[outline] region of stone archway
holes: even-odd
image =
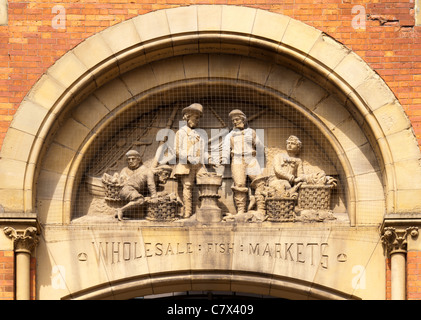
[[[99,255],[97,260],[104,272],[98,279],[84,279],[85,266],[76,266],[86,254],[92,257],[99,243],[134,248],[140,234],[133,234],[125,241],[120,239],[117,231],[91,228],[83,237],[80,233],[82,228],[71,223],[72,211],[81,169],[95,139],[103,134],[115,118],[157,93],[170,104],[172,98],[164,95],[172,89],[218,81],[228,86],[251,87],[254,92],[281,100],[321,133],[319,143],[332,149],[341,172],[349,221],[345,234],[346,246],[353,244],[355,249],[366,244],[353,238],[360,230],[375,252],[357,265],[369,266],[372,258],[381,256],[377,229],[386,214],[417,211],[418,205],[417,196],[421,192],[417,181],[408,187],[407,180],[420,173],[418,165],[419,151],[410,124],[398,102],[386,85],[357,55],[319,31],[287,17],[256,9],[231,6],[191,6],[153,12],[124,22],[89,38],[64,56],[41,78],[22,103],[5,139],[0,166],[5,179],[1,179],[0,202],[9,212],[37,212],[39,222],[45,226],[44,241],[40,246],[40,258],[50,261],[65,247],[69,253],[58,266],[65,265],[79,282],[67,285],[56,293],[61,297],[111,278],[110,271],[117,279],[145,273],[169,272],[169,260],[159,266],[150,262],[140,268],[134,263],[127,269],[108,267]],[[279,228],[271,226],[261,234],[245,239],[243,234],[234,232],[229,228],[225,244],[248,244],[254,253],[260,236],[269,244],[301,243],[311,249],[316,242],[319,251],[325,243],[341,239],[344,226],[338,228],[295,226],[270,238],[271,233]],[[318,263],[312,272],[292,270],[286,272],[287,276],[331,287],[352,296],[356,288],[327,281],[321,270],[325,268]],[[225,270],[254,270],[277,274],[281,262],[270,260],[267,265],[270,271],[257,262],[254,266],[246,266],[240,252],[236,255],[222,258],[219,267]],[[203,230],[186,230],[179,226],[170,231],[178,234],[185,243],[204,243],[205,239],[198,236]],[[180,270],[206,269],[206,261],[181,258],[175,261]],[[52,273],[40,274],[40,286],[46,285],[44,296],[53,296],[55,291],[44,282]],[[142,228],[141,242],[148,244],[148,230]],[[343,244],[336,247],[335,255],[344,254]],[[350,277],[354,266],[350,264],[347,270]],[[310,232],[312,236],[304,236],[304,230]],[[305,238],[293,238],[297,233]],[[74,249],[70,244],[81,244]],[[74,256],[82,257],[75,263]],[[325,255],[321,251],[317,260]],[[6,179],[13,174],[14,180]]]

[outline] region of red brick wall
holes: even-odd
[[[365,0],[285,0],[281,1],[265,0],[161,0],[154,3],[142,0],[131,1],[127,0],[102,0],[98,1],[84,0],[76,2],[21,1],[9,0],[9,19],[8,26],[0,26],[0,147],[10,122],[21,101],[39,77],[60,57],[66,52],[88,37],[110,26],[135,16],[159,9],[191,4],[227,4],[252,6],[287,15],[313,26],[325,32],[355,51],[381,75],[399,99],[411,120],[416,132],[418,140],[421,141],[421,46],[420,37],[421,27],[414,27],[414,0],[383,0],[375,3]],[[52,20],[56,14],[52,13],[52,8],[58,4],[63,5],[66,10],[66,29],[53,29]],[[356,5],[363,6],[368,17],[366,21],[366,29],[353,29],[352,22],[357,15],[365,13],[359,11],[351,12]]]
[[[14,251],[0,251],[0,300],[13,300],[14,298]]]
[[[421,300],[421,251],[409,251],[407,255],[407,300]]]
[[[14,281],[15,273],[15,262],[14,251],[0,251],[0,300],[13,300],[15,296],[15,279]],[[35,301],[36,297],[36,259],[32,257],[30,265],[30,299]]]
[[[391,262],[390,258],[387,258],[386,261],[386,300],[391,300]]]

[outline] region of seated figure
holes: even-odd
[[[277,195],[285,195],[293,197],[296,197],[296,193],[302,184],[313,185],[336,185],[336,179],[326,175],[324,171],[320,171],[312,173],[304,174],[303,164],[302,160],[298,157],[302,144],[300,140],[295,136],[290,136],[286,142],[286,146],[287,154],[281,153],[274,156],[273,163],[274,176],[269,179],[269,187],[273,188]]]
[[[120,199],[129,202],[121,208],[117,209],[116,218],[121,221],[125,213],[129,210],[139,208],[145,205],[147,197],[149,197],[153,199],[158,197],[157,186],[159,184],[165,184],[170,176],[172,169],[169,165],[163,165],[153,169],[147,167],[143,165],[132,175],[131,175],[125,183],[120,191]]]

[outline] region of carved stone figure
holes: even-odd
[[[140,154],[140,153],[135,150],[129,150],[126,154],[127,167],[124,167],[120,172],[120,177],[122,177],[125,181],[136,172],[136,171],[142,164],[142,158]]]
[[[105,199],[111,201],[120,201],[120,191],[126,181],[133,175],[137,173],[137,170],[143,170],[143,168],[141,169],[142,162],[142,158],[140,154],[135,150],[129,150],[125,155],[127,163],[127,167],[124,167],[118,174],[117,172],[112,176],[106,173],[103,174],[102,178],[102,182],[105,187]]]
[[[152,169],[143,165],[136,170],[136,171],[124,184],[120,192],[120,199],[124,201],[129,201],[126,205],[118,209],[116,215],[118,220],[122,220],[124,215],[128,210],[140,208],[145,205],[147,200],[157,198],[159,195],[157,189],[157,184],[165,184],[171,173],[172,169],[170,166],[164,165]]]
[[[270,177],[268,182],[270,197],[279,198],[289,201],[289,209],[290,221],[300,220],[305,221],[315,220],[318,221],[334,218],[329,210],[330,202],[330,194],[331,188],[336,186],[336,179],[326,175],[324,171],[304,173],[303,162],[298,156],[302,145],[301,141],[295,136],[290,136],[286,142],[286,146],[287,154],[281,153],[274,156],[273,165],[274,176]],[[288,199],[298,199],[298,204],[295,208],[295,214],[291,210],[291,205],[293,202]],[[300,217],[295,217],[296,212]],[[265,202],[268,203],[268,198]]]
[[[262,171],[259,163],[256,157],[257,151],[257,147],[262,145],[256,134],[256,131],[247,125],[247,117],[240,109],[234,109],[228,114],[234,126],[230,133],[224,139],[222,154],[222,163],[228,163],[231,159],[231,168],[234,184],[232,188],[234,195],[234,201],[237,211],[237,215],[243,215],[246,211],[247,200],[249,189],[246,184],[247,178],[248,177],[252,180],[256,178]]]
[[[203,105],[196,103],[195,103],[182,110],[183,120],[187,123],[179,129],[175,136],[175,143],[174,143],[177,162],[176,166],[174,170],[174,175],[180,180],[182,187],[182,197],[184,208],[184,217],[188,218],[192,215],[193,207],[192,201],[193,199],[193,187],[195,184],[196,175],[207,172],[205,165],[205,159],[207,159],[207,150],[206,152],[207,141],[201,134],[200,129],[196,129],[203,114]]]

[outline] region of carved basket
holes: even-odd
[[[120,190],[122,189],[122,185],[118,184],[109,183],[103,182],[103,183],[105,190],[105,200],[112,201],[120,201]]]
[[[331,192],[332,186],[328,185],[302,185],[300,188],[298,198],[298,207],[301,209],[326,210],[330,210]]]
[[[147,212],[146,219],[150,220],[159,221],[169,221],[174,220],[178,218],[178,208],[179,204],[175,201],[159,200],[156,202],[147,202]]]
[[[266,212],[268,215],[268,220],[276,222],[288,222],[295,221],[295,215],[294,208],[296,200],[291,198],[266,198]]]

